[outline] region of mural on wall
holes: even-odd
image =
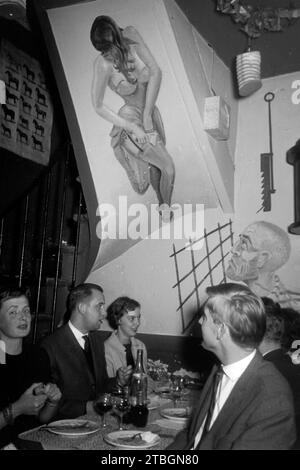
[[[112,148],[117,159],[125,170],[134,191],[139,194],[144,194],[151,184],[157,196],[159,207],[159,211],[164,221],[170,221],[171,215],[170,208],[175,176],[175,168],[172,158],[167,151],[165,146],[166,140],[164,128],[160,113],[155,104],[160,89],[161,79],[161,71],[154,57],[138,31],[132,25],[121,29],[112,18],[107,16],[99,16],[94,20],[91,30],[91,41],[96,50],[100,52],[94,63],[94,72],[92,88],[92,98],[95,111],[102,117],[114,125],[110,133]],[[117,114],[104,101],[105,91],[107,86],[124,100],[124,104]]]
[[[272,131],[271,108],[271,103],[275,97],[275,93],[269,92],[264,95],[264,100],[268,106],[268,115],[269,137],[269,153],[261,153],[261,158],[260,167],[262,175],[262,207],[256,212],[260,212],[262,208],[264,212],[271,211],[271,195],[275,193],[276,191],[274,187],[273,159],[273,152]]]
[[[6,104],[2,104],[2,111],[0,117],[1,126],[0,141],[0,146],[20,156],[34,161],[40,164],[47,165],[49,160],[51,141],[51,135],[53,114],[51,101],[45,84],[44,75],[38,61],[28,55],[14,46],[6,40],[3,39],[1,44],[0,65],[0,78],[4,80],[6,84]]]
[[[227,277],[233,281],[242,281],[246,283],[251,290],[261,297],[268,297],[279,303],[283,308],[292,308],[300,312],[300,293],[289,290],[281,281],[279,275],[275,272],[288,262],[291,251],[291,246],[288,234],[277,225],[264,221],[258,221],[252,223],[243,230],[233,248],[226,272]]]
[[[183,98],[183,91],[191,93],[190,84],[186,76],[178,78],[176,67],[182,72],[183,64],[178,57],[178,47],[162,1],[130,0],[126,2],[118,0],[97,0],[93,2],[50,8],[47,13],[66,81],[62,93],[70,95],[77,128],[70,131],[75,143],[79,132],[83,143],[75,150],[76,158],[82,162],[85,157],[90,168],[94,186],[86,188],[82,180],[84,191],[95,191],[98,204],[97,214],[88,215],[96,219],[96,235],[101,241],[98,257],[93,266],[94,271],[121,255],[135,244],[155,234],[155,239],[163,240],[162,227],[170,227],[172,237],[175,231],[175,221],[182,219],[186,213],[196,214],[201,203],[207,208],[217,208],[218,198],[207,168],[204,156],[205,146],[201,145],[192,125],[188,107]],[[167,44],[161,31],[170,29]],[[176,238],[187,240],[186,232]]]
[[[186,334],[192,330],[199,318],[199,313],[202,303],[201,295],[209,285],[215,285],[226,282],[226,275],[225,262],[230,253],[233,242],[232,220],[230,219],[222,224],[219,223],[210,230],[204,230],[204,237],[192,241],[183,248],[177,248],[173,243],[173,252],[171,256],[174,261],[176,276],[176,282],[172,289],[176,289],[178,296],[178,306],[176,312],[180,312],[181,326],[180,334]],[[199,250],[194,248],[203,241],[203,249]],[[190,264],[186,265],[186,258],[182,264],[182,259],[188,256],[190,259]]]

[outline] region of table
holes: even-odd
[[[93,434],[75,437],[60,436],[47,431],[46,426],[40,426],[34,429],[25,432],[19,435],[19,439],[37,442],[41,444],[44,450],[118,450],[118,447],[112,446],[104,441],[104,436],[109,433],[118,430],[118,418],[112,413],[107,413],[107,428],[102,428]],[[161,439],[159,443],[151,448],[151,451],[160,450],[164,450],[173,440],[176,435],[179,431],[178,429],[172,429],[163,427],[155,423],[156,420],[161,419],[160,409],[173,406],[172,401],[163,404],[160,408],[154,409],[149,411],[148,423],[145,428],[139,428],[139,432],[150,431],[159,435]],[[101,417],[95,413],[91,413],[83,416],[77,419],[89,419],[93,421],[101,423]],[[178,402],[178,407],[186,406],[194,401],[195,397],[191,394],[182,402]],[[137,429],[133,425],[129,424],[125,429]]]

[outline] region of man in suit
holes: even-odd
[[[93,401],[100,392],[111,391],[116,384],[123,385],[128,381],[128,373],[126,368],[118,369],[117,377],[109,379],[107,375],[103,342],[99,330],[106,315],[104,308],[105,302],[103,290],[99,285],[87,283],[76,286],[69,294],[67,304],[70,320],[65,325],[58,329],[51,335],[42,341],[40,362],[48,363],[52,381],[58,385],[62,393],[58,414],[59,418],[75,418],[92,410]]]
[[[204,348],[213,352],[221,362],[220,369],[217,374],[218,366],[214,366],[200,396],[199,403],[194,412],[188,427],[177,435],[168,449],[184,450],[193,449],[197,450],[276,449],[290,449],[296,438],[295,429],[293,399],[289,385],[272,364],[264,360],[257,349],[265,333],[266,320],[263,302],[246,287],[231,283],[207,288],[208,297],[200,321]]]
[[[266,332],[262,341],[259,346],[259,350],[263,356],[264,359],[274,364],[274,365],[287,380],[291,388],[293,394],[294,400],[295,415],[297,431],[297,439],[294,448],[300,449],[300,366],[293,364],[290,354],[283,348],[282,343],[285,333],[286,322],[285,313],[285,309],[281,309],[279,304],[268,298],[263,298],[266,314]]]

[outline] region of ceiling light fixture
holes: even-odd
[[[221,13],[230,15],[234,22],[240,25],[240,30],[248,36],[248,44],[246,52],[237,56],[236,63],[236,67],[238,87],[240,96],[248,96],[255,92],[262,86],[260,69],[261,65],[261,56],[259,51],[252,51],[251,41],[257,38],[264,32],[277,32],[294,23],[296,19],[300,17],[300,9],[291,8],[255,7],[247,4],[241,0],[217,0],[217,11]]]

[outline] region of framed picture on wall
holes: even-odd
[[[1,106],[0,120],[1,124],[0,142],[0,146],[22,157],[43,165],[47,165],[49,161],[51,142],[51,138],[53,115],[53,109],[51,99],[45,81],[44,73],[38,61],[23,51],[12,44],[6,39],[2,38],[0,45],[0,78],[5,82],[6,92],[6,103]]]

